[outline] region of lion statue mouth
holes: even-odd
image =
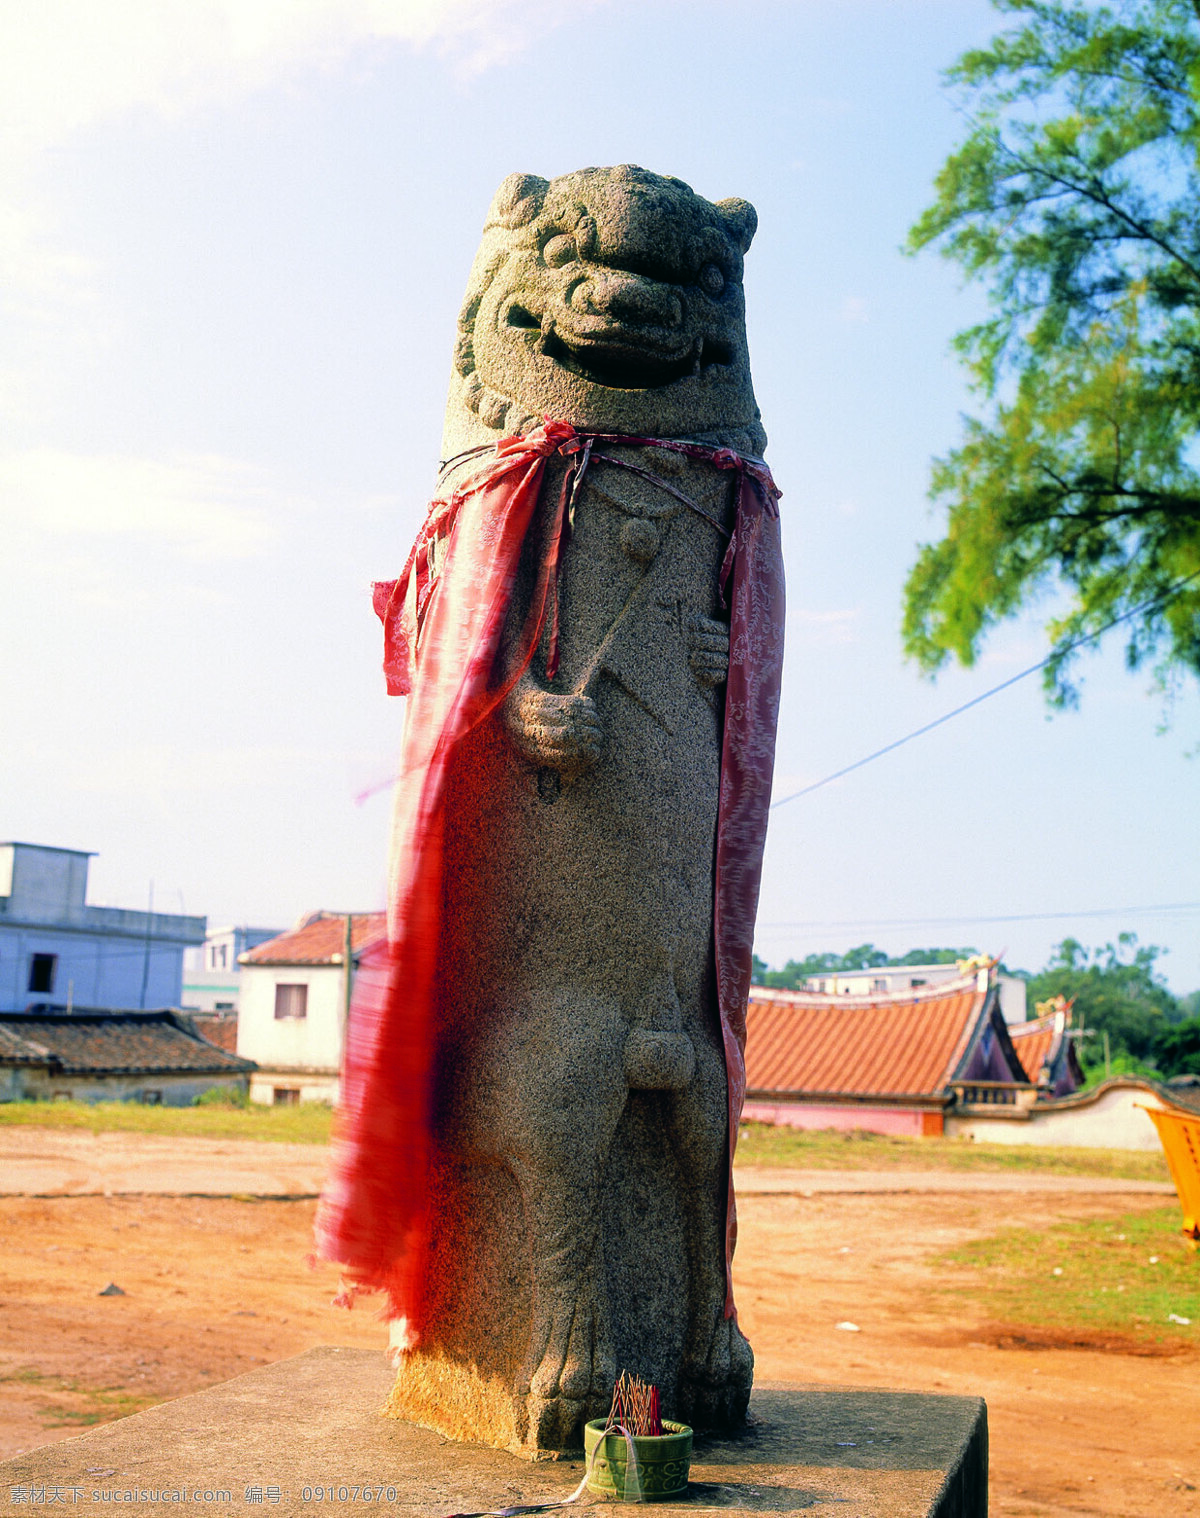
[[[699,375],[703,369],[713,364],[730,362],[730,354],[723,344],[697,339],[680,352],[660,352],[643,340],[625,340],[612,336],[601,339],[569,339],[553,328],[542,337],[540,347],[545,356],[566,370],[599,387],[628,390],[647,390],[665,387],[685,378]]]
[[[661,388],[701,373],[706,367],[733,362],[729,345],[713,337],[694,337],[681,345],[677,332],[649,327],[631,328],[612,322],[594,324],[593,333],[570,332],[550,321],[541,320],[517,301],[510,305],[504,320],[509,327],[541,334],[534,345],[541,354],[567,371],[594,385],[621,390],[645,390]]]

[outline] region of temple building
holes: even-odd
[[[907,991],[860,995],[751,988],[746,1052],[747,1088],[744,1119],[811,1129],[857,1129],[888,1134],[918,1136],[944,1133],[947,1114],[1033,1105],[1038,1095],[1019,1058],[1001,1007],[994,965]]]

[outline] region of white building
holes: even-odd
[[[826,972],[806,979],[803,987],[810,992],[838,995],[894,995],[958,979],[964,973],[959,964],[953,962],[945,964],[887,966],[851,971]],[[1007,1024],[1023,1022],[1027,1019],[1026,983],[1018,977],[998,972],[996,978],[1002,1016]],[[991,963],[985,959],[979,963]]]
[[[280,928],[253,928],[242,926],[230,926],[210,930],[203,944],[186,951],[184,957],[181,1007],[186,1011],[211,1012],[236,1014],[238,1010],[241,975],[240,956],[257,946],[280,935]]]
[[[977,1107],[962,1115],[953,1112],[946,1118],[945,1133],[953,1137],[967,1137],[979,1142],[1053,1147],[1123,1149],[1161,1152],[1160,1138],[1146,1108],[1173,1110],[1195,1116],[1200,1110],[1200,1102],[1190,1095],[1195,1088],[1156,1083],[1140,1077],[1117,1076],[1086,1090],[1017,1107],[983,1110]]]
[[[241,985],[237,1045],[238,1056],[258,1063],[250,1084],[251,1101],[281,1105],[310,1101],[337,1102],[345,1023],[354,970],[361,951],[387,934],[384,913],[352,914],[317,912],[302,920],[296,929],[277,936],[240,955]],[[347,965],[347,935],[352,947]]]
[[[23,1011],[30,1006],[140,1009],[180,1005],[183,951],[204,941],[206,918],[92,906],[86,900],[90,852],[17,842],[0,843],[0,1011]]]

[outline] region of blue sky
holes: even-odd
[[[382,905],[387,796],[354,797],[390,774],[402,714],[383,692],[368,582],[397,573],[433,482],[455,316],[487,203],[504,175],[630,161],[683,177],[709,198],[746,195],[761,217],[746,276],[753,369],[783,501],[791,610],[777,792],[784,796],[928,721],[1040,658],[1046,607],[994,635],[976,669],[925,682],[899,655],[900,590],[917,543],[938,530],[925,496],[930,457],[952,446],[968,396],[947,344],[982,303],[936,255],[909,260],[898,249],[961,125],[938,73],[1000,22],[983,0],[800,0],[789,3],[440,3],[436,0],[42,0],[0,10],[0,837],[95,849],[92,900],[159,909],[207,913],[211,921],[286,925],[304,910]],[[869,940],[897,952],[918,944],[972,944],[1034,969],[1065,934],[1099,945],[1125,929],[1171,949],[1163,964],[1176,991],[1200,986],[1200,782],[1196,687],[1186,689],[1161,737],[1162,702],[1123,669],[1118,643],[1082,660],[1082,709],[1048,718],[1035,676],[838,783],[777,809],[768,846],[758,948],[770,962]]]

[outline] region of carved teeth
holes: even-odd
[[[618,342],[609,345],[595,340],[575,346],[553,329],[544,334],[541,344],[542,353],[561,368],[591,383],[609,388],[640,390],[659,388],[699,373],[699,350],[694,347],[677,356],[665,356],[638,349],[635,345]]]

